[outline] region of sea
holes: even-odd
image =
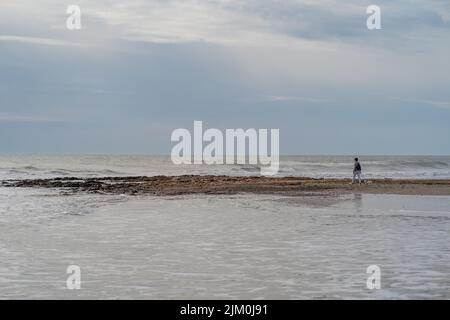
[[[201,175],[227,175],[240,176],[259,175],[262,167],[255,165],[174,165],[168,156],[104,156],[100,155],[82,156],[71,156],[0,156],[0,180],[11,179],[23,179],[46,178],[72,176],[83,177],[122,176],[137,176],[180,175],[190,174]],[[366,179],[384,178],[407,179],[450,179],[450,156],[364,156],[359,158],[363,168],[363,174]],[[319,178],[346,178],[351,177],[353,165],[353,156],[281,156],[278,176],[297,176]]]
[[[342,195],[292,197],[279,195],[257,195],[251,194],[217,195],[147,196],[106,195],[83,193],[68,195],[54,189],[0,187],[0,299],[340,299],[450,299],[450,196],[371,195],[358,193]],[[92,156],[0,156],[0,180],[64,177],[142,176],[200,174],[246,176],[259,174],[261,168],[250,165],[174,165],[167,156]],[[450,179],[450,156],[360,156],[364,179]],[[280,159],[280,176],[300,176],[318,178],[350,178],[353,164],[353,156],[287,156]],[[78,268],[79,289],[73,287],[73,265]],[[378,288],[371,286],[374,268],[379,271]]]

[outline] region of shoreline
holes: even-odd
[[[218,194],[232,194],[243,193],[288,195],[295,196],[325,194],[340,194],[359,193],[382,194],[417,195],[433,195],[450,196],[450,179],[428,179],[424,180],[402,179],[370,179],[361,184],[351,184],[351,179],[318,179],[303,177],[224,176],[200,175],[184,175],[182,176],[157,176],[149,177],[143,176],[84,178],[71,177],[44,179],[5,180],[0,182],[0,186],[5,187],[28,188],[55,188],[70,194],[83,192],[99,194],[152,195]]]

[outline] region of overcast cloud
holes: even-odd
[[[192,127],[193,120],[203,120],[206,126],[222,128],[280,128],[281,151],[286,154],[450,154],[450,34],[450,2],[434,0],[407,1],[219,0],[148,1],[86,0],[71,1],[49,0],[16,0],[0,2],[0,153],[133,153],[168,154],[171,148],[170,133],[178,127]],[[382,12],[382,30],[369,31],[366,27],[366,7],[371,4],[380,5]],[[66,7],[72,4],[80,5],[82,12],[82,30],[66,30]]]

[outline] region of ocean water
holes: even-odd
[[[286,197],[277,195],[187,195],[174,197],[102,195],[83,194],[61,195],[57,189],[0,188],[0,298],[63,299],[300,299],[408,299],[413,298],[436,299],[450,299],[450,196],[409,196],[352,194],[341,196]],[[171,165],[166,157],[0,157],[0,179],[13,179],[61,176],[150,175],[169,174],[256,174],[254,166],[217,166],[179,167]],[[447,178],[449,157],[361,157],[366,175],[417,178],[432,177]],[[289,157],[282,159],[282,173],[287,175],[336,177],[347,176],[351,166],[351,157]],[[375,264],[381,269],[381,290],[369,290],[366,285],[367,277],[366,268]],[[81,290],[69,290],[66,286],[68,265],[78,265],[81,270]]]
[[[140,176],[196,174],[229,175],[260,175],[260,168],[255,165],[174,165],[168,156],[46,156],[0,156],[0,180],[23,178],[41,178],[65,176],[95,177],[100,176],[121,176],[136,175]],[[450,156],[360,156],[364,178],[444,179],[450,178]],[[353,165],[353,157],[349,156],[285,156],[280,158],[279,176],[301,176],[319,178],[345,178],[351,176]]]

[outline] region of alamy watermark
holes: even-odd
[[[81,268],[77,265],[69,265],[66,270],[66,273],[69,274],[69,275],[66,281],[66,288],[70,290],[77,290],[81,289]]]
[[[66,10],[66,13],[70,15],[69,16],[66,21],[66,26],[68,30],[80,30],[81,28],[81,8],[77,5],[69,5]]]
[[[366,24],[368,29],[371,30],[377,30],[381,29],[381,9],[379,6],[375,5],[371,5],[367,7],[366,12],[366,13],[371,15],[367,18]]]
[[[381,287],[381,270],[379,266],[375,265],[371,265],[367,267],[366,272],[369,276],[367,279],[366,285],[369,290],[380,289]]]
[[[178,142],[172,149],[171,156],[172,162],[177,165],[184,164],[244,164],[259,165],[261,174],[269,176],[277,174],[279,169],[279,129],[246,129],[226,129],[225,134],[219,129],[210,128],[203,132],[203,121],[194,121],[193,136],[188,129],[181,128],[174,130],[171,136],[171,142]],[[270,145],[269,142],[269,132],[270,134]]]

